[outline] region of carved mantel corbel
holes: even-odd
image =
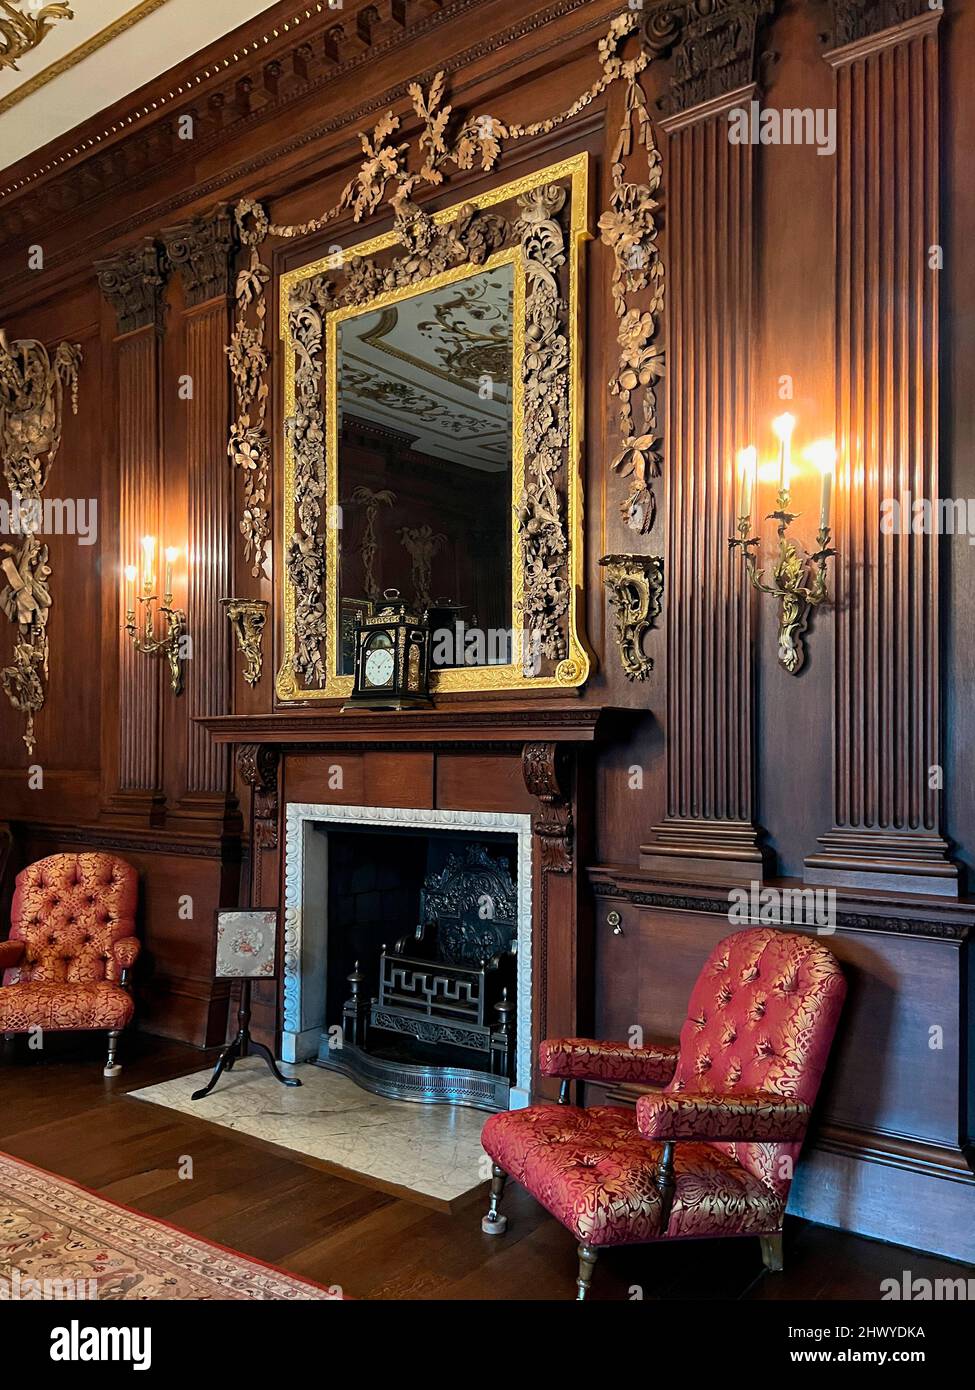
[[[278,847],[278,779],[279,753],[278,748],[264,744],[240,744],[237,750],[237,767],[243,781],[250,787],[252,794],[252,814],[255,850],[272,850]]]
[[[570,800],[564,783],[566,758],[564,746],[553,742],[525,743],[522,755],[522,770],[526,788],[541,804],[541,811],[533,820],[534,833],[539,843],[541,866],[544,872],[571,873],[573,866],[573,839],[574,831]]]

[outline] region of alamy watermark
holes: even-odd
[[[897,498],[883,498],[880,508],[880,530],[882,535],[950,535],[967,536],[969,545],[975,545],[975,498],[936,498],[916,497],[908,491]]]
[[[0,496],[0,535],[74,535],[79,545],[92,546],[97,539],[98,503],[96,498],[84,499],[44,497],[25,498],[14,492],[9,502]]]
[[[0,1277],[0,1302],[5,1301],[98,1300],[98,1280],[94,1278],[35,1278],[23,1275],[15,1267],[9,1277]]]
[[[747,107],[735,107],[728,112],[729,142],[736,145],[814,145],[819,156],[834,156],[836,149],[836,108],[762,108],[758,100],[752,100]]]
[[[809,888],[785,888],[763,887],[756,879],[749,884],[731,889],[728,895],[729,905],[728,918],[731,923],[743,925],[752,924],[812,926],[819,934],[828,935],[835,932],[837,923],[836,894],[835,889]]]

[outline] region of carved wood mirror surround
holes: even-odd
[[[511,650],[503,663],[446,666],[431,673],[433,693],[581,686],[592,664],[582,631],[581,318],[582,247],[588,238],[588,155],[580,154],[430,215],[408,204],[393,230],[282,275],[280,320],[285,346],[284,389],[286,424],[282,513],[286,572],[283,590],[283,658],[275,687],[282,702],[346,698],[352,686],[341,659],[342,610],[340,572],[342,509],[348,501],[341,456],[342,328],[364,314],[391,308],[444,285],[470,284],[474,276],[512,266],[512,463],[502,482],[510,524]]]

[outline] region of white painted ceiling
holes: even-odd
[[[18,60],[18,69],[0,68],[0,171],[109,106],[271,6],[274,0],[69,0],[75,17],[54,22],[37,47]],[[25,13],[31,13],[31,0],[7,0]]]

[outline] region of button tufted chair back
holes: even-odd
[[[730,1094],[739,1091],[766,1091],[810,1104],[814,1102],[845,993],[845,983],[835,956],[814,939],[778,930],[749,928],[719,942],[700,973],[689,1002],[687,1018],[681,1030],[679,1063],[667,1090]],[[788,1189],[801,1144],[782,1145],[717,1143],[713,1146],[732,1155],[745,1168],[784,1196]]]
[[[2,982],[5,986],[20,983],[70,984],[116,981],[119,973],[111,946],[116,940],[133,936],[137,894],[137,872],[131,865],[109,853],[56,854],[31,865],[18,874],[12,907],[10,940],[24,940],[25,952],[20,965],[7,971]]]

